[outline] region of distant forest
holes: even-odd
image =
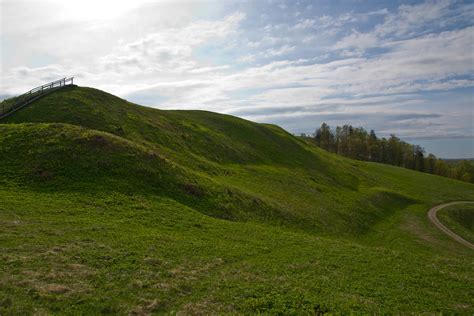
[[[381,138],[377,137],[374,130],[367,132],[363,127],[354,127],[350,125],[337,126],[335,130],[331,129],[329,125],[324,123],[311,135],[301,134],[301,136],[313,142],[319,147],[333,153],[359,160],[376,162],[393,165],[419,171],[457,179],[468,182],[474,183],[474,162],[467,160],[459,160],[454,163],[443,160],[438,158],[432,154],[427,155],[422,147],[410,144],[401,140],[393,134],[388,138],[383,137]]]

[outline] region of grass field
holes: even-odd
[[[474,200],[474,185],[386,165],[349,160],[323,151],[272,125],[254,123],[230,116],[200,111],[164,111],[138,106],[101,91],[90,88],[68,87],[44,97],[0,122],[0,249],[0,314],[179,313],[250,313],[261,312],[291,314],[327,312],[473,312],[474,254],[437,230],[427,219],[426,212],[432,206],[446,201]]]

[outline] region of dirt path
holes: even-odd
[[[446,207],[458,204],[474,204],[474,201],[456,201],[435,206],[428,211],[428,217],[432,223],[449,236],[460,243],[472,249],[474,249],[474,244],[473,244],[466,240],[461,237],[449,229],[437,219],[436,215],[438,211]]]

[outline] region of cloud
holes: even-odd
[[[375,32],[380,36],[394,35],[395,36],[413,35],[421,27],[432,22],[439,22],[441,17],[446,17],[453,2],[449,0],[442,0],[438,1],[430,1],[415,5],[401,5],[398,9],[396,14],[390,14],[386,15],[385,22],[375,27]]]
[[[267,50],[265,54],[267,56],[280,56],[285,55],[289,53],[294,51],[296,48],[296,46],[295,46],[284,45],[276,49],[272,48]]]
[[[234,36],[238,30],[238,26],[245,18],[245,14],[241,12],[236,12],[217,21],[198,20],[181,27],[172,27],[160,30],[126,43],[122,41],[116,45],[110,53],[92,57],[84,63],[74,60],[66,59],[57,64],[53,64],[43,67],[32,67],[24,66],[12,67],[2,74],[2,81],[6,82],[2,87],[5,93],[19,93],[27,87],[72,74],[82,78],[83,83],[105,89],[111,89],[111,92],[124,95],[162,81],[169,82],[184,82],[183,77],[186,73],[189,81],[200,81],[194,78],[211,74],[228,69],[230,65],[220,65],[216,66],[199,60],[193,55],[197,48],[211,41],[222,40]],[[177,83],[176,88],[181,86]]]
[[[142,72],[165,71],[173,70],[175,72],[192,71],[196,74],[205,69],[209,70],[209,67],[201,67],[200,70],[194,68],[200,67],[192,57],[193,52],[196,47],[211,40],[221,39],[231,35],[235,32],[238,25],[245,17],[245,13],[237,12],[219,21],[201,21],[195,22],[183,28],[172,28],[149,34],[145,37],[119,48],[111,54],[101,57],[100,62],[105,69],[109,71],[121,72],[134,70]]]
[[[376,35],[372,33],[361,33],[354,29],[351,34],[343,38],[336,43],[333,47],[334,49],[355,48],[364,49],[372,47],[379,45],[379,41]]]
[[[135,6],[125,16],[66,23],[56,16],[52,7],[36,4],[38,16],[26,6],[10,2],[6,16],[10,24],[2,32],[3,61],[1,94],[13,94],[25,91],[43,82],[74,74],[79,84],[97,87],[139,103],[162,108],[203,109],[238,115],[250,119],[281,124],[291,131],[310,131],[324,119],[336,124],[350,123],[413,136],[448,133],[457,125],[455,132],[467,134],[472,123],[467,120],[472,99],[465,95],[474,88],[473,33],[474,5],[447,1],[432,1],[390,9],[378,6],[362,12],[357,10],[334,12],[319,6],[309,6],[306,10],[287,1],[285,10],[275,8],[279,2],[270,7],[250,3],[234,7],[225,2],[213,2],[205,13],[201,2],[190,2],[185,5],[164,1]],[[20,25],[12,19],[17,11],[32,24]],[[37,67],[34,62],[40,56],[50,56],[52,60]],[[432,96],[441,96],[450,109]],[[15,26],[22,30],[20,35]]]
[[[429,33],[438,28],[443,27],[464,21],[471,21],[474,17],[474,5],[466,6],[461,9],[458,7],[453,6],[453,2],[449,0],[441,0],[437,1],[430,1],[415,5],[401,5],[395,13],[389,13],[386,9],[370,12],[374,15],[382,15],[385,17],[383,22],[377,25],[369,32],[360,32],[356,29],[352,29],[351,33],[338,41],[333,47],[335,49],[342,49],[353,48],[361,50],[376,47],[383,47],[386,43],[391,41],[418,37]],[[372,14],[365,14],[366,17]]]
[[[415,113],[402,113],[404,114],[400,114],[394,115],[392,117],[392,121],[396,121],[398,122],[402,121],[417,120],[419,123],[419,119],[422,119],[439,118],[443,116],[439,114]]]
[[[393,94],[410,93],[418,91],[441,90],[473,86],[473,80],[468,77],[474,72],[471,53],[474,48],[474,44],[470,38],[474,29],[470,27],[464,29],[423,36],[419,38],[394,42],[389,45],[390,52],[376,58],[349,58],[321,64],[305,64],[304,60],[273,62],[260,67],[249,68],[244,71],[225,76],[220,80],[221,84],[236,89],[251,87],[267,88],[292,85],[299,85],[311,87],[315,91],[321,91],[327,96],[342,94],[349,94],[353,97],[374,94]],[[289,100],[293,100],[294,104],[298,104],[302,94],[295,94],[288,90],[284,92]],[[276,98],[282,100],[283,96]],[[419,54],[420,50],[425,54]]]
[[[302,30],[306,29],[311,28],[316,24],[316,20],[312,19],[304,19],[302,20],[301,20],[295,25],[293,27],[294,30]]]
[[[206,67],[198,68],[190,70],[189,72],[194,74],[207,73],[216,72],[216,71],[229,69],[231,67],[228,65],[222,65],[224,66]]]

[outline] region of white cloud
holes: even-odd
[[[222,65],[224,66],[206,67],[198,68],[190,70],[189,72],[194,74],[209,73],[216,72],[216,71],[229,69],[231,67],[228,65]]]
[[[468,20],[474,18],[474,6],[465,6],[462,11],[458,8],[453,8],[453,2],[449,0],[439,0],[437,1],[430,1],[415,5],[401,5],[395,13],[389,13],[386,9],[370,12],[364,16],[373,15],[385,15],[384,22],[376,25],[374,29],[364,33],[352,28],[352,32],[338,41],[333,47],[335,49],[346,49],[345,56],[351,54],[347,49],[352,48],[356,51],[351,53],[360,55],[366,48],[383,47],[388,43],[392,41],[419,37],[421,35],[428,34],[438,27],[443,27],[461,20]]]
[[[155,2],[127,10],[127,18],[98,19],[66,24],[54,18],[55,12],[48,12],[48,5],[38,6],[39,16],[48,23],[44,24],[31,12],[21,13],[25,19],[32,19],[30,26],[13,21],[13,10],[6,14],[9,25],[2,33],[2,47],[6,53],[1,74],[1,94],[17,93],[47,81],[72,74],[76,75],[78,84],[92,86],[163,108],[196,108],[243,115],[248,118],[284,124],[288,128],[296,130],[312,124],[317,115],[333,121],[345,119],[363,122],[363,116],[381,119],[383,112],[389,117],[412,114],[420,125],[438,124],[441,117],[421,115],[429,109],[423,93],[430,91],[446,91],[474,86],[473,39],[474,27],[452,27],[443,32],[442,25],[450,25],[456,21],[467,21],[472,14],[474,6],[457,6],[447,0],[411,6],[403,5],[393,13],[384,8],[363,13],[348,12],[336,16],[299,14],[297,18],[290,12],[291,6],[285,9],[294,21],[281,21],[268,12],[259,28],[248,29],[245,13],[240,12],[197,19],[193,17],[193,8],[186,6],[181,11],[170,1],[164,6]],[[370,30],[361,33],[358,23],[373,18],[382,21]],[[414,133],[409,121],[403,127],[385,122],[386,128],[403,128],[404,133]],[[367,48],[380,48],[378,55],[367,55]],[[43,62],[49,56],[53,62]]]
[[[351,34],[343,38],[336,43],[333,47],[334,49],[355,48],[364,49],[372,47],[379,45],[379,41],[376,35],[372,33],[361,33],[354,29]]]
[[[104,65],[108,70],[112,70],[118,72],[124,71],[123,67],[127,68],[136,67],[138,71],[158,71],[171,70],[179,72],[193,69],[198,66],[198,63],[192,59],[193,50],[199,45],[205,43],[210,40],[221,39],[231,35],[236,32],[237,25],[246,17],[243,13],[237,12],[219,21],[201,21],[195,22],[183,28],[172,28],[149,34],[145,37],[121,47],[112,53],[100,58],[100,63]]]
[[[317,20],[311,19],[305,19],[300,21],[295,25],[293,27],[294,30],[302,30],[306,29],[311,28],[315,25],[316,21]]]
[[[114,88],[111,92],[121,94],[133,92],[137,82],[162,81],[176,81],[186,73],[191,77],[228,69],[228,65],[213,65],[198,60],[192,55],[196,48],[212,40],[226,39],[236,34],[240,22],[245,18],[245,14],[237,12],[220,20],[212,21],[196,21],[179,28],[166,28],[156,32],[150,33],[143,37],[126,44],[122,41],[115,46],[110,53],[91,58],[84,64],[74,60],[63,59],[61,64],[44,67],[30,67],[26,66],[12,67],[2,74],[2,78],[5,82],[1,88],[7,93],[19,93],[31,82],[39,84],[56,76],[60,77],[70,74],[75,74],[83,79],[83,84],[105,88]],[[115,84],[108,84],[101,81],[105,77]],[[28,81],[24,81],[24,72],[28,72]],[[88,75],[93,72],[97,75]]]
[[[396,14],[391,14],[387,15],[384,22],[376,27],[375,32],[380,36],[395,35],[400,36],[413,34],[419,27],[427,23],[435,21],[439,21],[440,18],[446,16],[449,8],[452,3],[450,0],[441,0],[437,1],[429,1],[421,4],[413,5],[400,5]]]
[[[285,55],[289,53],[294,51],[296,48],[296,46],[295,46],[284,45],[276,49],[272,48],[267,50],[265,55],[268,56],[280,56]]]

